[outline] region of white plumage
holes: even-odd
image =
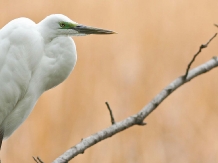
[[[75,66],[77,58],[76,49],[73,39],[70,36],[84,35],[89,34],[111,34],[115,32],[96,28],[84,26],[74,22],[64,15],[56,14],[47,17],[36,25],[32,20],[25,18],[19,18],[11,21],[0,30],[0,142],[4,138],[9,137],[24,121],[28,116],[34,107],[39,97],[47,90],[56,86],[65,80],[69,75]]]

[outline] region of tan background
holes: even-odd
[[[83,138],[109,126],[110,122],[109,114],[104,101],[109,102],[113,110],[116,120],[119,121],[137,112],[147,103],[162,89],[173,80],[184,73],[188,63],[201,44],[206,42],[218,29],[214,27],[212,23],[218,23],[218,0],[179,0],[175,1],[169,0],[140,0],[136,1],[130,0],[83,0],[58,0],[52,1],[38,0],[34,1],[26,0],[0,0],[0,28],[11,20],[22,16],[30,18],[36,22],[53,13],[63,13],[75,21],[84,24],[114,30],[120,34],[108,36],[90,36],[74,38],[77,46],[78,56],[78,62],[73,72],[67,80],[56,88],[45,93],[40,99],[31,115],[25,122],[8,140],[4,141],[1,153],[2,163],[29,163],[34,162],[31,156],[40,156],[45,163],[49,163],[67,149],[76,144]],[[149,124],[144,127],[134,127],[96,145],[74,159],[71,163],[167,163],[218,162],[218,70],[214,70],[195,79],[178,90],[163,102],[145,121]],[[201,64],[218,54],[218,37],[210,45],[197,59],[193,67]]]

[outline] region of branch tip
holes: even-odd
[[[189,72],[189,70],[193,61],[191,61],[188,68],[187,69],[187,73],[181,77],[181,76],[176,79],[173,81],[164,89],[158,94],[155,96],[153,100],[141,109],[138,113],[127,118],[121,121],[116,123],[116,125],[111,126],[90,136],[86,138],[83,139],[88,141],[85,142],[87,143],[81,142],[79,143],[65,152],[60,156],[53,161],[52,163],[66,163],[77,156],[78,155],[82,152],[99,142],[104,140],[118,133],[135,125],[145,125],[147,124],[143,122],[148,115],[155,110],[157,106],[163,102],[170,94],[186,83],[192,79],[196,77],[217,67],[218,67],[218,57],[213,57],[212,59],[205,63],[195,68]],[[113,119],[112,111],[111,110],[109,104],[105,102],[109,111],[111,115],[111,119]],[[218,34],[215,34],[208,42],[208,43],[204,45],[208,46],[209,42]],[[41,162],[35,161],[38,163],[43,163]],[[195,57],[192,59],[195,59],[196,55]],[[188,76],[186,75],[189,74]]]
[[[36,163],[38,163],[37,159],[33,156],[32,157]]]
[[[35,158],[36,157],[32,156],[35,162],[38,163],[44,163],[39,157]]]
[[[105,102],[106,105],[110,113],[111,121],[112,125],[116,123],[114,118],[113,113],[110,107],[108,102]]]
[[[198,55],[200,54],[202,49],[207,48],[207,47],[212,40],[217,36],[217,33],[215,33],[213,37],[209,39],[209,40],[206,44],[202,44],[199,49],[197,53],[195,54],[190,62],[187,67],[185,75],[183,77],[184,80],[188,79],[187,78],[187,76],[192,64],[195,60]],[[218,25],[214,24],[214,25],[218,27]]]

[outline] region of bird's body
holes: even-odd
[[[110,34],[110,31],[79,25],[63,15],[50,15],[36,25],[32,20],[25,18],[19,18],[11,21],[0,30],[0,139],[7,138],[17,129],[28,116],[34,107],[41,94],[47,90],[56,86],[65,80],[69,75],[75,66],[77,58],[76,49],[73,39],[69,36],[76,35],[80,35],[91,34],[89,30],[96,34]]]

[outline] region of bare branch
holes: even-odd
[[[186,79],[191,66],[195,59],[202,50],[202,49],[207,47],[212,40],[216,37],[217,33],[215,33],[213,37],[205,44],[203,44],[200,46],[198,51],[194,56],[190,62],[187,67],[186,72],[184,76],[185,80]]]
[[[111,121],[112,125],[116,123],[111,109],[108,102],[105,102],[105,104],[106,104],[108,109],[110,113]]]
[[[218,67],[218,58],[214,56],[214,58],[203,64],[189,71],[190,67],[193,61],[189,64],[190,66],[188,66],[187,71],[188,73],[184,76],[179,77],[176,79],[165,88],[149,103],[140,111],[138,113],[127,118],[122,121],[118,122],[113,125],[86,138],[76,145],[68,150],[52,162],[55,163],[66,163],[73,158],[79,154],[83,153],[85,150],[99,142],[112,136],[122,131],[135,125],[141,125],[145,124],[143,122],[146,117],[153,111],[157,108],[160,103],[165,99],[174,91],[181,86],[187,82],[198,76],[211,70],[216,67]],[[216,35],[215,33],[214,37],[211,38],[207,44],[202,47],[199,51],[203,48],[205,48],[209,43]],[[198,54],[201,52],[198,52],[197,56]]]
[[[118,122],[110,127],[96,133],[84,139],[79,143],[73,147],[68,150],[63,154],[53,161],[53,163],[66,163],[73,158],[79,154],[83,153],[86,149],[101,141],[114,135],[132,126],[137,125],[143,122],[143,121],[151,112],[155,110],[160,103],[174,91],[179,87],[181,86],[192,79],[202,74],[207,72],[216,67],[218,67],[218,58],[214,56],[214,58],[190,71],[186,79],[184,80],[182,76],[178,78],[171,83],[164,89],[147,105],[139,112],[136,114],[127,118],[120,122]]]

